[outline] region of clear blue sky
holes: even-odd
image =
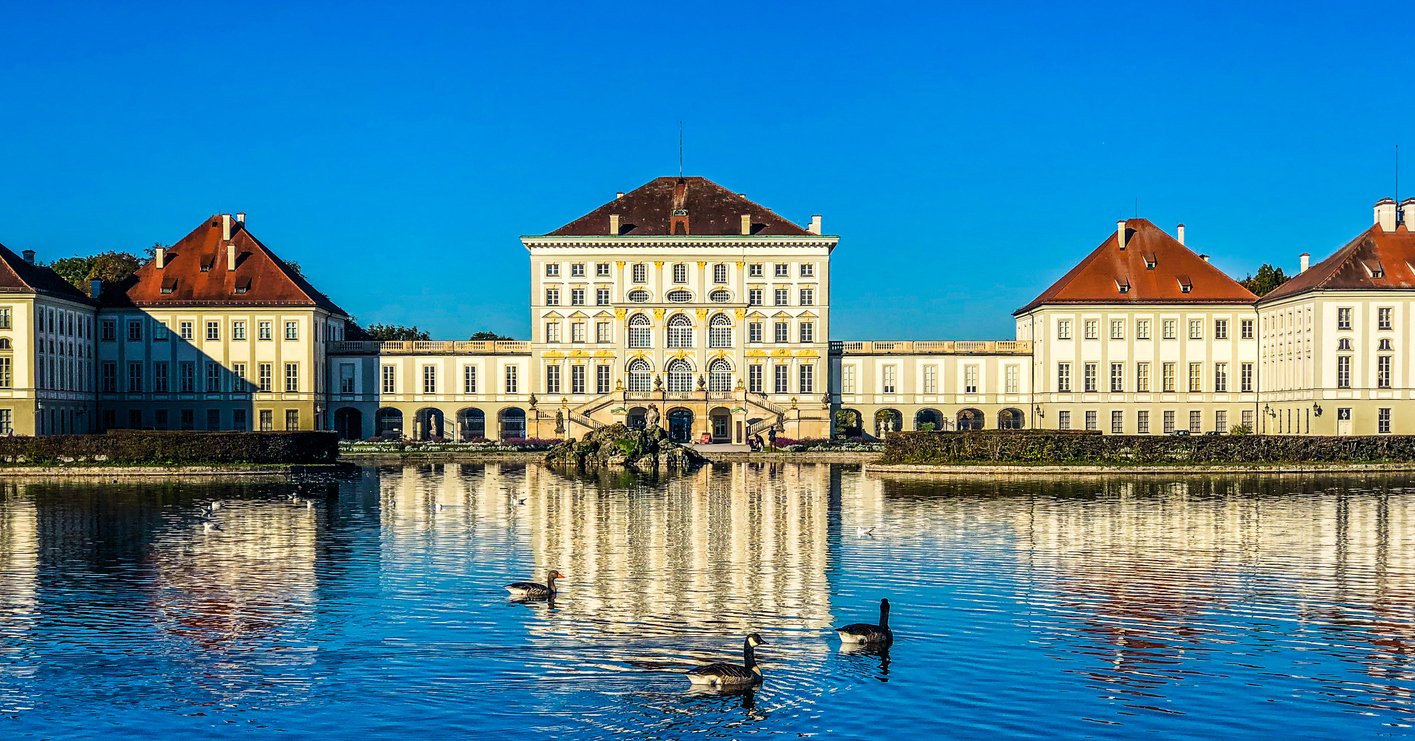
[[[1407,192],[1415,195],[1415,19],[1394,5],[1347,3],[1319,12],[1290,4],[1040,4],[818,3],[773,7],[763,3],[233,4],[229,9],[174,3],[68,4],[8,3],[0,13],[0,238],[13,249],[36,248],[43,259],[176,241],[209,213],[247,210],[252,230],[363,322],[416,323],[447,339],[485,328],[524,337],[529,323],[527,261],[517,236],[548,231],[653,177],[676,172],[678,120],[686,122],[687,173],[709,177],[800,222],[822,212],[827,231],[843,235],[833,263],[833,338],[1009,338],[1012,311],[1042,290],[1136,210],[1167,229],[1184,221],[1192,244],[1237,278],[1269,260],[1293,269],[1302,250],[1321,257],[1369,225],[1373,201],[1393,193],[1393,145],[1405,144]]]

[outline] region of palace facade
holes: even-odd
[[[830,341],[830,258],[839,238],[823,233],[819,215],[800,225],[705,178],[657,178],[546,234],[521,237],[529,258],[532,335],[527,341],[378,342],[367,338],[343,311],[247,230],[244,214],[215,214],[121,283],[78,290],[33,258],[0,247],[0,433],[48,434],[116,429],[333,429],[350,438],[401,437],[421,439],[564,438],[617,422],[635,425],[656,416],[675,439],[738,443],[774,427],[784,437],[878,436],[893,430],[1027,428],[1094,430],[1110,434],[1227,433],[1239,427],[1261,434],[1415,434],[1415,373],[1406,350],[1415,339],[1415,200],[1378,202],[1372,226],[1315,266],[1303,254],[1299,275],[1260,299],[1187,246],[1182,225],[1171,235],[1143,218],[1124,220],[1060,279],[1015,313],[1016,338],[996,341]]]

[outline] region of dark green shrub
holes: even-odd
[[[116,430],[104,435],[70,435],[35,437],[0,437],[0,466],[49,465],[161,465],[298,464],[333,463],[338,458],[338,435],[333,432],[220,432]]]

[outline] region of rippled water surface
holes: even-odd
[[[1415,477],[1302,477],[886,480],[827,465],[721,466],[663,484],[622,487],[563,478],[536,466],[490,464],[370,468],[348,481],[307,483],[293,502],[294,484],[183,484],[0,483],[0,737],[282,734],[291,737],[365,734],[688,737],[821,734],[844,737],[1161,735],[1218,737],[1238,734],[1343,737],[1409,734],[1415,685]],[[693,695],[682,672],[701,662],[740,659],[742,638],[759,631],[766,683],[752,695]],[[830,626],[875,619],[879,597],[890,597],[897,640],[888,655],[842,653]],[[569,576],[554,604],[510,603],[501,585],[554,569]],[[200,508],[220,500],[214,528],[202,525]]]

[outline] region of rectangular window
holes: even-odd
[[[128,341],[141,341],[142,337],[142,325],[140,321],[136,320],[130,320],[128,323]]]
[[[892,365],[885,365],[882,369],[882,393],[887,394],[892,394],[896,393],[896,366]]]
[[[206,370],[205,377],[205,391],[209,393],[214,393],[222,391],[221,386],[221,365],[215,362],[207,362],[205,366]]]
[[[560,321],[552,321],[545,324],[545,335],[547,343],[556,343],[560,342]]]
[[[586,383],[586,366],[582,365],[571,365],[571,389],[570,393],[576,395],[582,395],[586,393],[585,387]]]
[[[284,324],[284,339],[292,341],[298,339],[298,323],[295,321],[286,321]]]
[[[1378,388],[1389,389],[1392,383],[1392,356],[1386,355],[1377,356],[1377,384]]]
[[[814,264],[808,263],[804,263],[800,265],[800,277],[814,277]]]
[[[219,340],[219,323],[215,321],[206,321],[206,340]]]
[[[1228,319],[1215,319],[1215,325],[1214,338],[1217,340],[1224,340],[1228,339]]]
[[[12,310],[7,307],[0,307],[0,329],[7,330],[12,329]],[[112,338],[104,338],[108,340]],[[12,410],[6,410],[7,412]]]
[[[789,277],[789,265],[780,263],[774,265],[774,273],[776,277]]]
[[[1337,309],[1337,329],[1342,330],[1350,330],[1352,327],[1352,308],[1348,307],[1341,307]]]
[[[266,393],[273,391],[273,363],[258,363],[258,391]]]
[[[259,411],[259,426],[261,431],[273,431],[273,410],[264,409]]]
[[[179,364],[180,378],[180,385],[179,389],[181,393],[193,393],[195,390],[195,362],[185,361]]]
[[[1085,430],[1090,431],[1098,431],[1098,413],[1095,411],[1085,411]]]
[[[505,393],[511,394],[518,393],[518,366],[507,366],[505,370],[504,385]]]
[[[1227,410],[1217,410],[1215,413],[1215,431],[1222,433],[1228,432],[1227,417]]]
[[[1164,362],[1162,365],[1162,391],[1166,393],[1172,393],[1176,391],[1176,363],[1172,362]]]
[[[749,290],[749,306],[761,306],[763,302],[763,289],[757,288],[753,288]]]
[[[974,394],[978,393],[978,385],[979,367],[976,365],[966,365],[964,368],[964,393],[970,394]]]
[[[234,321],[232,325],[232,339],[238,341],[244,341],[247,337],[247,326],[245,321]]]
[[[572,334],[571,341],[574,343],[584,343],[586,340],[586,326],[584,322],[574,322],[571,324]]]
[[[220,409],[208,409],[206,413],[206,429],[209,431],[216,431],[220,430]]]
[[[646,272],[646,265],[641,263],[633,265],[631,269],[632,282],[638,284],[647,283]]]
[[[112,361],[103,361],[101,367],[101,388],[104,393],[117,393],[116,368],[116,362]]]
[[[799,343],[814,343],[813,322],[804,321],[799,324]]]
[[[0,409],[0,435],[9,435],[13,433],[13,410],[8,409]]]
[[[727,265],[718,263],[713,266],[713,281],[717,284],[725,284],[728,280],[728,276]]]
[[[299,367],[297,363],[286,363],[284,367],[285,373],[285,391],[289,393],[299,392]]]
[[[809,364],[804,364],[799,367],[799,383],[798,388],[800,394],[808,394],[814,392],[814,366]]]
[[[1146,319],[1139,319],[1136,324],[1136,338],[1140,340],[1146,340],[1150,339],[1150,320]]]
[[[929,365],[923,368],[923,394],[937,394],[937,366]]]
[[[759,364],[754,364],[749,366],[748,371],[748,388],[751,393],[761,393],[763,381],[763,367]]]
[[[1391,431],[1392,408],[1378,408],[1378,421],[1377,432],[1380,434],[1389,434]]]
[[[355,393],[355,365],[352,363],[341,363],[339,366],[339,392],[343,394],[350,394]]]
[[[551,277],[560,276],[560,265],[557,263],[545,263],[545,275]]]
[[[1162,321],[1162,339],[1168,340],[1177,339],[1177,320],[1171,319],[1166,319]]]
[[[272,339],[273,325],[271,321],[258,321],[258,340],[263,341],[268,341]]]
[[[1123,415],[1124,415],[1123,411],[1111,411],[1111,434],[1119,435],[1124,433]]]
[[[1070,320],[1063,319],[1057,321],[1057,337],[1061,340],[1069,340],[1072,336]]]
[[[424,394],[437,394],[437,367],[429,364],[422,367],[422,385]]]
[[[299,410],[295,409],[287,409],[285,415],[285,427],[286,431],[296,431],[300,429],[299,420]]]
[[[1251,432],[1253,429],[1255,422],[1255,410],[1243,410],[1241,413],[1241,424]]]
[[[810,306],[814,304],[813,298],[814,294],[813,289],[807,288],[803,288],[799,290],[800,298],[800,306]]]
[[[1071,415],[1069,411],[1058,411],[1058,430],[1071,430]]]
[[[381,369],[381,392],[384,394],[394,394],[396,391],[395,378],[395,367],[392,365],[383,365]]]
[[[163,430],[169,429],[169,411],[166,409],[156,409],[154,412],[154,426],[156,429]]]
[[[8,356],[0,356],[0,388],[9,389],[13,387],[13,358]]]
[[[748,325],[748,343],[761,343],[763,340],[763,327],[761,322],[750,322]]]
[[[1202,363],[1193,362],[1188,365],[1188,391],[1192,393],[1201,392]]]
[[[103,341],[112,341],[116,340],[116,320],[105,319],[101,321],[100,328],[100,339]],[[8,313],[8,309],[5,311]]]
[[[764,274],[763,269],[763,265],[760,263],[753,263],[748,266],[748,271],[749,277],[763,277]]]
[[[559,304],[559,300],[560,292],[558,288],[547,288],[545,291],[545,306],[555,306]]]
[[[596,289],[596,305],[601,306],[606,306],[610,304],[611,298],[611,293],[610,289],[604,288]]]
[[[846,394],[852,394],[856,393],[856,368],[852,365],[847,365],[841,367],[841,393]]]
[[[1098,368],[1096,363],[1084,363],[1083,391],[1087,393],[1092,393],[1097,392]]]
[[[1192,340],[1203,339],[1202,330],[1203,324],[1202,320],[1196,319],[1191,319],[1189,322],[1189,332],[1188,337]]]
[[[245,383],[247,377],[246,370],[247,367],[245,363],[232,363],[233,386],[232,390],[238,392],[245,393],[249,391]]]
[[[611,323],[606,321],[596,322],[596,343],[607,343],[611,342]]]
[[[1163,411],[1163,433],[1167,435],[1173,434],[1175,430],[1175,412],[1171,410]]]
[[[585,273],[585,265],[582,263],[571,263],[571,277],[584,277]]]
[[[1189,431],[1192,433],[1197,434],[1202,432],[1202,412],[1198,411],[1191,411],[1189,414]]]
[[[687,282],[687,265],[680,263],[672,265],[672,279],[675,284],[683,284]]]
[[[776,394],[784,394],[789,393],[788,380],[789,366],[781,363],[774,365],[774,389]]]
[[[1351,356],[1342,355],[1337,357],[1337,387],[1345,389],[1351,388]]]
[[[596,277],[610,277],[610,263],[596,263]]]
[[[783,321],[777,321],[774,327],[774,334],[775,342],[780,343],[784,343],[789,342],[789,326],[787,322]]]
[[[585,299],[586,293],[584,288],[573,288],[571,291],[571,306],[583,306],[585,303]]]
[[[153,364],[154,371],[153,376],[153,391],[156,393],[167,393],[169,390],[170,367],[168,362],[162,361],[158,361]]]
[[[1098,339],[1098,320],[1090,319],[1083,321],[1084,333],[1084,338],[1088,340]]]
[[[1124,339],[1124,330],[1125,324],[1124,320],[1115,319],[1110,321],[1110,339],[1116,340],[1120,339]]]
[[[1246,340],[1250,340],[1254,338],[1254,320],[1250,319],[1243,319],[1240,323],[1240,338]]]
[[[1389,330],[1393,328],[1392,317],[1392,308],[1388,307],[1380,307],[1377,311],[1377,322],[1379,330]],[[1409,225],[1407,229],[1411,228]]]
[[[1149,412],[1146,410],[1139,410],[1137,413],[1137,423],[1136,430],[1137,434],[1150,434],[1149,421]]]
[[[610,393],[610,382],[611,370],[610,366],[601,364],[596,366],[596,393],[601,395]]]
[[[193,339],[193,323],[190,321],[181,321],[179,324],[179,335],[181,339],[189,341]]]
[[[1228,364],[1224,362],[1215,363],[1214,380],[1214,392],[1219,393],[1226,393],[1228,390]]]
[[[1245,362],[1240,365],[1240,391],[1244,393],[1251,393],[1253,390],[1253,373],[1254,367],[1252,362]]]
[[[789,297],[789,290],[784,288],[778,288],[774,290],[774,305],[779,306],[784,306],[788,305]]]
[[[1139,362],[1136,367],[1136,393],[1148,393],[1150,390],[1150,363],[1146,362]]]
[[[545,369],[545,385],[546,393],[551,394],[557,394],[561,393],[561,367],[557,364],[548,364]]]
[[[477,366],[468,365],[464,367],[463,378],[464,394],[477,394]]]
[[[1123,363],[1111,363],[1110,368],[1110,391],[1113,393],[1119,393],[1123,392],[1123,383],[1124,367]]]
[[[179,428],[182,430],[193,430],[195,419],[194,414],[194,410],[190,409],[182,409],[180,412],[180,417]]]
[[[1071,390],[1071,368],[1070,363],[1058,363],[1057,386],[1057,391],[1061,393],[1069,393]]]
[[[1015,394],[1019,393],[1020,381],[1019,382],[1020,372],[1019,366],[1015,365],[1009,365],[1005,367],[1005,394]]]

